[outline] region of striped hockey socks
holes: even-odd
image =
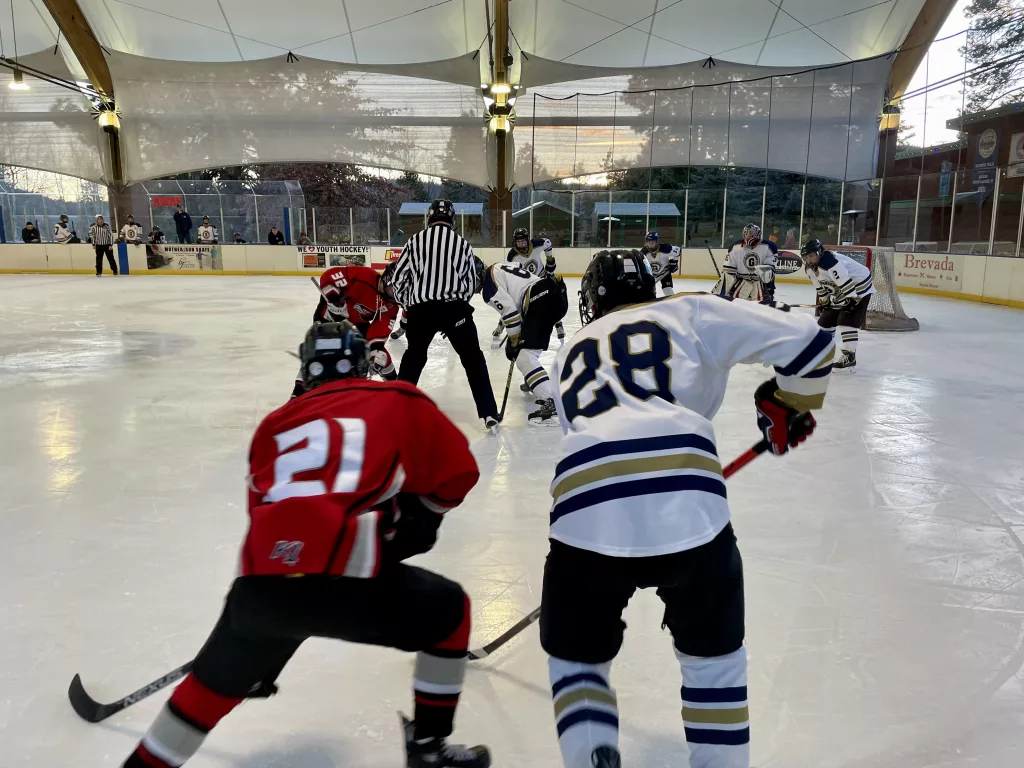
[[[417,654],[414,675],[414,739],[446,738],[452,733],[455,713],[463,685],[471,626],[471,608],[468,596],[464,595],[463,617],[458,627],[450,636],[432,648]]]
[[[707,658],[684,655],[675,649],[682,671],[682,714],[687,742],[690,749],[690,768],[749,768],[749,714],[747,700],[747,664],[745,647],[725,656]]]
[[[846,326],[839,326],[837,329],[840,335],[839,340],[839,347],[843,350],[855,354],[857,350],[858,338],[859,334],[857,328]]]
[[[609,684],[610,663],[596,665],[572,662],[550,657],[549,668],[557,732],[564,763],[567,768],[593,768],[592,753],[602,745],[618,749],[618,716],[616,696]]]

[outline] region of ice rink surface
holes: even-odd
[[[734,522],[745,561],[753,752],[755,768],[1020,768],[1024,760],[1024,312],[904,294],[905,308],[922,322],[917,334],[862,336],[858,370],[835,374],[817,432],[806,445],[785,458],[762,457],[728,482]],[[212,627],[232,576],[245,523],[244,486],[248,441],[259,420],[288,397],[297,365],[293,357],[317,298],[306,278],[0,276],[0,751],[4,768],[119,767],[167,697],[159,694],[100,725],[86,725],[72,713],[64,693],[75,671],[97,699],[115,700],[192,657]],[[420,384],[468,434],[482,471],[481,483],[442,528],[441,541],[417,562],[462,582],[474,600],[474,645],[495,637],[538,604],[546,546],[548,490],[561,432],[524,423],[530,402],[513,386],[506,423],[497,437],[484,434],[456,355],[438,338]],[[190,765],[196,768],[396,768],[404,763],[396,710],[409,711],[412,657],[394,651],[310,640],[282,675],[277,697],[244,705],[219,726]],[[489,660],[471,666],[453,740],[490,744],[497,766],[541,768],[560,766],[543,652],[534,627]],[[677,668],[655,595],[643,592],[629,605],[626,643],[612,671],[621,711],[625,766],[685,766]],[[725,461],[757,440],[751,393],[770,372],[759,366],[739,366],[715,425]],[[487,351],[491,379],[500,400],[508,365],[501,351]],[[481,335],[489,337],[498,315],[484,306],[476,314]],[[810,302],[811,288],[786,285],[779,297]],[[573,305],[566,323],[571,332],[580,324]],[[709,283],[683,282],[683,289],[707,289]]]

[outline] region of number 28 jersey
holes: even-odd
[[[730,369],[738,363],[766,362],[774,365],[782,400],[802,411],[821,407],[834,354],[833,333],[820,330],[811,317],[704,294],[681,294],[658,301],[618,309],[584,326],[558,354],[551,375],[560,390],[556,403],[565,436],[562,455],[551,486],[550,537],[572,546],[618,557],[654,556],[690,549],[711,541],[729,522],[726,490],[711,421],[723,401]]]
[[[425,395],[409,383],[348,379],[322,385],[292,400],[263,419],[253,437],[249,455],[248,502],[250,525],[241,554],[241,575],[328,574],[361,578],[376,577],[381,566],[382,532],[394,521],[380,507],[399,492],[416,493],[426,507],[440,515],[461,503],[480,475],[464,434]]]

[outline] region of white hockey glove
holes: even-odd
[[[372,367],[372,373],[378,373],[387,367],[389,360],[388,354],[383,349],[378,349],[376,350],[372,350],[369,355],[369,360]]]

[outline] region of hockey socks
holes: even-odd
[[[837,329],[840,335],[840,343],[838,346],[843,350],[855,354],[857,350],[858,338],[859,334],[857,328],[846,326],[839,326]]]
[[[134,752],[124,764],[124,768],[177,768],[185,763],[199,748],[212,728],[244,699],[220,696],[207,688],[195,678],[193,674],[189,674],[177,688]]]
[[[745,647],[725,656],[705,658],[685,655],[674,649],[682,671],[682,714],[686,738],[690,751],[690,768],[749,768],[749,715],[747,699],[747,663]]]
[[[618,716],[616,695],[609,685],[610,662],[598,665],[572,662],[550,656],[549,668],[557,733],[564,764],[567,768],[594,768],[594,751],[601,747],[610,748],[603,751],[617,753],[618,741]]]
[[[462,621],[451,635],[433,648],[417,653],[414,675],[414,739],[419,740],[433,738],[442,738],[450,735],[453,729],[455,712],[464,680],[471,624],[471,611],[469,597],[465,595]]]

